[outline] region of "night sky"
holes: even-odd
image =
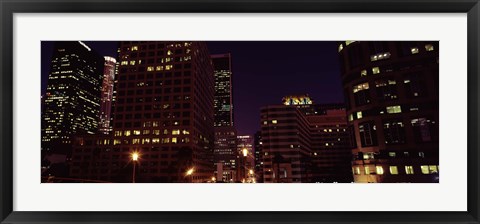
[[[337,48],[335,42],[317,41],[313,42],[307,41],[209,41],[208,46],[211,54],[231,53],[232,57],[233,77],[233,86],[235,125],[240,135],[247,134],[253,134],[260,129],[260,108],[267,105],[280,104],[283,96],[290,95],[308,93],[317,104],[343,102],[343,96],[341,88],[340,69],[337,53]],[[42,41],[42,96],[45,91],[50,67],[49,63],[51,59],[53,48],[53,42]],[[84,41],[88,46],[96,51],[101,55],[117,57],[117,42],[97,41]]]

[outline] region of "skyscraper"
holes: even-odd
[[[214,66],[215,88],[215,98],[214,102],[215,108],[215,126],[218,127],[226,126],[231,127],[234,125],[233,107],[233,94],[232,73],[231,56],[228,52],[227,54],[222,54],[212,55],[212,61]]]
[[[104,66],[103,79],[101,93],[100,111],[99,130],[100,133],[107,134],[111,131],[111,125],[110,123],[111,119],[111,115],[113,96],[115,76],[116,64],[116,59],[112,57],[106,56],[104,58],[105,61]]]
[[[263,164],[263,181],[267,183],[344,182],[351,182],[352,178],[350,167],[351,150],[349,132],[346,126],[346,118],[344,106],[340,104],[328,104],[322,105],[314,104],[312,99],[307,95],[284,96],[282,105],[272,105],[261,108],[261,157]]]
[[[115,99],[113,133],[111,139],[95,136],[78,139],[76,146],[72,175],[118,182],[129,182],[133,179],[137,182],[203,182],[211,179],[214,173],[213,157],[214,129],[214,86],[213,67],[205,42],[160,42],[138,41],[122,41],[120,45],[119,59],[120,63]],[[135,165],[135,178],[132,177],[132,165]],[[137,156],[133,161],[132,156],[135,152]],[[89,164],[82,168],[83,163]]]
[[[233,95],[232,70],[231,55],[229,53],[223,54],[211,55],[214,68],[215,88],[215,98],[214,102],[215,116],[214,127],[215,125],[215,137],[214,156],[217,169],[217,179],[222,180],[227,182],[236,180],[238,176],[238,153],[236,148],[237,134],[236,129],[234,128],[233,105]]]
[[[251,182],[253,181],[255,165],[254,139],[252,135],[238,135],[237,138],[237,156],[238,160],[237,179],[246,182]]]
[[[438,182],[439,164],[439,133],[438,128],[439,112],[439,44],[435,41],[360,42],[355,41],[339,42],[339,53],[341,64],[343,85],[347,106],[348,123],[355,134],[355,147],[352,152],[354,156],[353,165],[354,178],[355,182]]]
[[[98,117],[100,106],[100,98],[101,82],[103,74],[103,58],[81,41],[60,41],[55,43],[51,64],[51,70],[48,79],[47,89],[45,94],[42,115],[41,130],[42,140],[41,138],[42,153],[57,153],[71,155],[71,144],[73,135],[79,133],[96,133],[98,129]]]

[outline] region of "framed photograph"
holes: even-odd
[[[405,223],[479,223],[478,133],[479,11],[478,0],[454,1],[292,1],[79,1],[1,1],[2,18],[1,55],[1,165],[0,223],[335,223],[388,222]]]

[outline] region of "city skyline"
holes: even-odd
[[[42,45],[42,50],[48,51],[50,44],[54,49],[49,61],[42,59],[42,66],[51,68],[45,80],[47,90],[42,97],[42,182],[71,181],[173,183],[396,183],[400,182],[439,183],[439,41],[339,41],[335,42],[251,41],[226,42],[184,41],[137,41],[101,42],[97,49],[110,49],[116,45],[118,56],[104,55],[92,47],[100,42],[58,41]],[[345,102],[332,102],[338,93]],[[335,54],[326,50],[334,44]],[[221,47],[225,52],[211,52]],[[326,66],[321,63],[329,61],[336,61]]]
[[[234,118],[236,128],[239,134],[253,135],[260,127],[259,108],[265,105],[274,104],[280,104],[283,96],[294,94],[308,94],[318,103],[343,103],[344,99],[341,89],[340,68],[336,42],[330,41],[206,41],[211,54],[220,54],[231,53],[232,57],[233,80],[234,86]],[[90,47],[103,56],[117,56],[118,42],[114,41],[83,41]],[[52,42],[42,41],[42,65],[47,64],[53,50]],[[45,92],[49,66],[42,66],[42,95]],[[271,80],[275,80],[276,88],[267,89],[263,86],[268,86]],[[285,67],[277,66],[278,63]]]

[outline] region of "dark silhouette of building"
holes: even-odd
[[[354,178],[355,182],[438,182],[439,146],[438,132],[439,110],[439,44],[435,41],[404,41],[386,42],[378,41],[374,42],[368,41],[363,42],[347,41],[339,43],[339,53],[341,64],[343,86],[347,105],[348,122],[355,135],[355,147],[352,152],[354,156],[353,165]]]
[[[54,43],[54,51],[51,62],[51,69],[48,79],[47,90],[43,98],[43,106],[41,126],[41,139],[42,155],[53,154],[65,154],[67,161],[71,154],[72,136],[79,133],[87,133],[92,134],[97,132],[98,128],[98,116],[100,108],[100,95],[104,61],[103,58],[81,41],[59,41]]]
[[[120,43],[119,58],[120,63],[117,81],[113,125],[113,136],[78,136],[71,171],[72,176],[88,179],[106,180],[116,182],[203,182],[210,181],[214,174],[213,156],[214,132],[214,84],[213,67],[205,42],[170,42],[124,41]]]

